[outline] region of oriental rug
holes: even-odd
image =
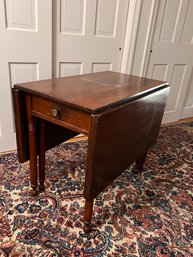
[[[91,233],[86,234],[82,231],[84,200],[82,196],[83,191],[87,145],[87,140],[61,144],[46,153],[46,191],[32,198],[29,182],[29,163],[19,164],[16,152],[9,153],[0,155],[0,256],[11,257],[21,256],[26,257],[38,256],[45,257],[66,257],[70,256],[115,257],[132,257],[143,256],[152,257],[156,256],[173,257],[193,257],[193,121],[176,125],[162,126],[156,145],[149,151],[143,172],[137,174],[134,165],[130,167],[107,188],[104,192],[99,195],[95,201]]]

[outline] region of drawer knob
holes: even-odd
[[[51,114],[55,117],[58,116],[59,112],[56,108],[53,108],[51,112],[53,113]]]

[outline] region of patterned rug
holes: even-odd
[[[81,141],[63,144],[47,152],[46,161],[46,191],[35,198],[31,196],[29,184],[29,163],[18,164],[16,152],[0,155],[0,256],[13,257],[19,256],[28,257],[36,256],[47,257],[89,256],[126,257],[146,256],[150,257],[157,256],[172,257],[193,256],[193,122],[180,124],[162,127],[157,143],[149,152],[143,172],[136,174],[134,166],[130,167],[107,188],[104,192],[99,195],[95,202],[93,220],[93,230],[89,235],[82,232],[84,200],[82,196],[84,180],[85,161],[87,146],[87,141]]]

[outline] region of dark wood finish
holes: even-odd
[[[18,160],[22,163],[29,159],[29,155],[28,138],[28,132],[27,117],[26,110],[25,93],[19,90],[13,88],[12,91],[13,98],[13,102],[15,118],[16,138],[17,142],[17,146]]]
[[[89,129],[89,123],[90,115],[82,111],[81,111],[71,108],[64,106],[63,105],[53,101],[45,99],[41,97],[33,96],[32,99],[32,113],[36,116],[52,122],[55,123],[60,123],[60,126],[64,121],[66,127],[74,130],[81,133],[88,133]]]
[[[163,113],[167,97],[168,88],[166,88],[137,100],[105,112],[99,115],[97,115],[92,123],[93,127],[89,135],[89,143],[86,176],[86,180],[84,190],[84,195],[85,199],[89,200],[93,199],[101,192],[116,178],[132,163],[140,158],[156,141],[161,123]]]
[[[46,122],[43,120],[41,120],[40,123],[40,131],[39,148],[39,189],[40,191],[44,191],[45,189],[44,180],[45,182],[45,160],[46,142]]]
[[[88,201],[89,200],[85,200],[85,205],[84,220],[84,225],[83,229],[85,233],[89,233],[91,230],[91,223],[93,208],[94,200]]]
[[[26,103],[27,115],[28,125],[29,143],[30,161],[30,178],[32,190],[33,190],[32,195],[34,196],[38,195],[37,188],[37,146],[36,127],[36,121],[34,116],[32,116],[31,111],[31,95],[27,94],[26,95]]]
[[[84,75],[74,76],[62,78],[52,79],[19,84],[15,86],[18,89],[27,92],[31,93],[33,95],[41,96],[45,99],[50,99],[58,103],[62,103],[63,105],[73,107],[78,110],[82,110],[87,113],[96,113],[104,111],[109,108],[111,108],[144,96],[144,95],[160,89],[167,84],[162,81],[159,81],[140,77],[123,74],[115,72],[100,72],[98,73],[92,73]]]
[[[14,90],[16,125],[18,137],[19,160],[23,161],[27,160],[30,151],[30,177],[33,190],[37,187],[37,156],[39,153],[39,170],[40,188],[44,189],[44,184],[45,150],[50,148],[81,132],[88,134],[88,145],[84,192],[85,203],[84,226],[84,231],[89,233],[92,215],[93,203],[94,199],[117,177],[133,162],[136,162],[137,169],[141,170],[148,150],[156,141],[159,131],[169,89],[167,83],[139,77],[112,72],[103,72],[101,73],[89,74],[64,78],[53,79],[16,85]],[[30,149],[26,143],[22,145],[29,133],[29,137]],[[26,104],[27,108],[27,116],[22,108]],[[27,118],[29,125],[29,132],[26,129],[26,122]],[[26,103],[24,100],[26,94]],[[25,135],[21,135],[23,131]],[[37,141],[40,142],[37,146]],[[22,124],[22,117],[24,121]]]
[[[137,158],[136,165],[137,172],[139,172],[143,170],[143,166],[145,162],[147,154],[147,152],[143,153],[142,155],[138,160]]]
[[[25,92],[14,88],[13,87],[12,91],[14,107],[15,120],[16,134],[17,144],[18,160],[22,163],[28,160],[29,160],[29,149],[28,136],[29,138],[28,131],[28,126],[26,110],[26,105]],[[46,121],[46,150],[50,149],[59,144],[66,141],[71,138],[77,135],[79,133],[64,127],[62,127],[58,125],[48,121]],[[36,129],[38,138],[38,142],[39,140],[40,128],[40,124],[39,126],[40,120],[36,118]],[[39,154],[39,147],[37,150]]]

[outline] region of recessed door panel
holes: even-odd
[[[37,0],[20,0],[14,1],[16,0],[6,0],[5,3],[5,9],[6,25],[7,29],[18,30],[27,30],[36,31],[37,29]]]
[[[166,77],[168,65],[166,64],[154,64],[152,76],[153,79],[156,79],[164,81],[166,80]]]
[[[10,79],[12,87],[15,84],[24,82],[28,82],[33,81],[38,79],[38,64],[36,63],[9,63],[10,71]]]
[[[92,72],[99,72],[106,71],[110,71],[112,66],[111,63],[93,63],[92,66]]]
[[[82,63],[70,62],[62,63],[61,61],[60,66],[60,77],[69,76],[80,74],[82,74]]]
[[[184,106],[185,108],[190,107],[192,108],[193,106],[193,68],[192,66],[191,73],[191,74],[188,85],[188,89],[186,93],[185,101],[184,102]],[[192,113],[193,115],[193,112]]]
[[[185,75],[186,69],[187,68],[186,65],[175,64],[174,67],[171,79],[171,86],[168,101],[168,103],[166,107],[166,111],[175,111],[176,107],[177,109],[176,103],[177,105],[176,99],[180,98],[179,97],[180,92],[182,89]]]
[[[96,20],[95,35],[95,36],[108,37],[114,37],[116,32],[117,18],[119,4],[119,0],[107,0],[105,1],[101,0],[97,0]]]
[[[84,29],[85,21],[84,23],[85,15],[85,0],[61,0],[60,7],[60,32],[66,34],[83,35],[84,33]]]
[[[164,11],[162,15],[162,23],[160,32],[159,41],[169,42],[173,41],[178,20],[178,16],[180,5],[181,0],[169,1],[171,0],[166,0],[165,2],[165,6]]]
[[[185,19],[184,25],[183,28],[181,35],[181,43],[189,44],[193,44],[193,24],[192,20],[193,12],[193,1],[191,0],[189,0],[188,4],[187,13]]]

